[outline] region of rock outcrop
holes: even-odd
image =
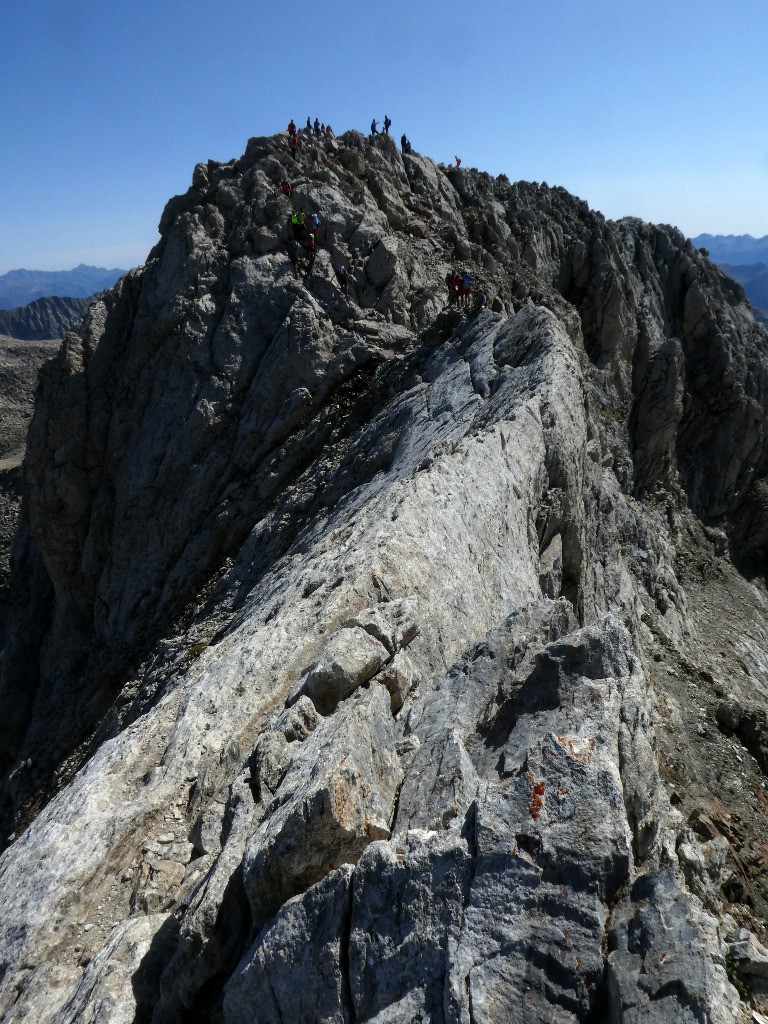
[[[0,707],[5,849],[0,861],[0,1013],[9,1021],[392,1022],[739,1022],[764,996],[767,891],[768,605],[762,580],[768,531],[768,335],[753,319],[741,291],[673,228],[608,221],[563,190],[450,167],[352,132],[323,144],[306,138],[294,163],[286,136],[252,139],[241,159],[197,166],[190,191],[167,204],[150,260],[98,300],[44,370],[24,466],[24,504],[3,647]],[[320,214],[319,251],[311,275],[297,278],[289,257],[291,211]],[[487,307],[465,312],[449,305],[444,280],[451,267],[469,272]],[[347,292],[336,281],[339,265],[350,268]]]

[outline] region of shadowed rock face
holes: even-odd
[[[606,220],[564,191],[451,168],[352,133],[321,145],[307,139],[294,163],[285,137],[252,139],[239,161],[197,166],[190,191],[168,203],[149,263],[99,299],[44,370],[24,466],[24,503],[0,668],[5,852],[0,860],[0,1011],[12,1020],[271,1021],[739,1021],[735,968],[759,996],[768,839],[763,785],[768,669],[768,607],[759,575],[751,583],[736,571],[762,572],[766,529],[766,339],[737,288],[672,228]],[[312,276],[296,277],[289,256],[289,213],[301,207],[323,219]],[[468,315],[448,305],[444,279],[451,268],[469,271],[488,308]],[[336,284],[339,265],[350,268],[348,293]]]

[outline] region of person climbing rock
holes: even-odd
[[[389,129],[392,123],[387,114],[385,114],[383,125],[383,129],[384,133],[389,134]]]
[[[311,230],[315,238],[318,245],[320,243],[319,234],[322,223],[321,219],[317,213],[313,213],[311,220]]]
[[[476,294],[473,314],[477,315],[485,309],[487,305],[487,295],[481,291]]]
[[[461,163],[461,159],[458,155],[456,156],[455,157],[456,167],[460,167]]]
[[[287,245],[289,258],[293,269],[294,276],[299,277],[299,243],[294,239],[289,240]]]
[[[371,136],[377,135],[378,133],[377,121],[374,118],[371,123],[371,130],[370,132]]]
[[[303,239],[306,232],[306,214],[303,207],[300,207],[297,215],[297,219],[299,230],[298,238]]]
[[[291,186],[289,182],[283,179],[280,183],[280,188],[283,193],[287,196],[291,196]]]
[[[336,269],[336,274],[340,289],[346,294],[348,286],[348,271],[344,264]]]
[[[297,156],[299,149],[299,137],[297,132],[291,138],[291,150],[293,159],[295,160]]]
[[[288,126],[288,130],[290,135],[292,139],[295,137],[297,128],[292,118]]]
[[[311,275],[315,260],[316,251],[315,240],[315,235],[310,232],[308,237],[307,244],[308,259],[307,276]]]

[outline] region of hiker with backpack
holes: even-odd
[[[460,303],[464,308],[468,308],[470,299],[472,277],[468,272],[465,271],[460,281]]]

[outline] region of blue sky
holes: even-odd
[[[688,236],[702,232],[768,234],[768,138],[761,115],[768,92],[768,6],[755,0],[644,0],[554,0],[460,3],[450,0],[325,1],[225,0],[4,0],[0,5],[0,274],[12,268],[63,269],[81,262],[124,267],[140,264],[157,238],[156,227],[166,199],[187,189],[195,162],[240,156],[249,137],[283,130],[292,115],[301,124],[308,114],[329,121],[337,132],[366,126],[389,112],[397,138],[405,130],[418,152],[509,176],[564,186],[613,219],[627,215],[678,225]]]

